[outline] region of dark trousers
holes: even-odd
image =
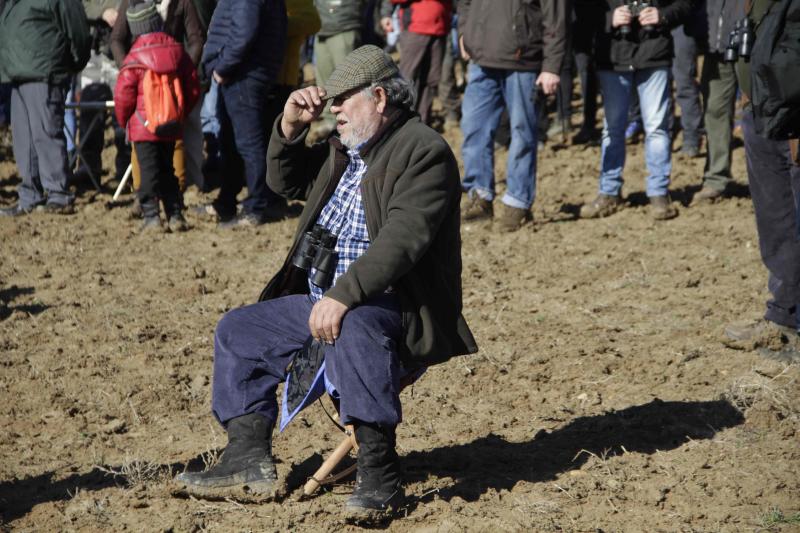
[[[220,103],[219,114],[221,128],[222,156],[225,171],[214,207],[221,216],[228,217],[236,214],[238,195],[246,183],[248,195],[243,202],[243,209],[247,214],[261,215],[268,205],[277,201],[279,197],[266,185],[266,154],[268,137],[271,132],[272,124],[277,115],[270,104],[274,96],[270,84],[250,78],[244,78],[219,86]]]
[[[768,286],[773,298],[767,302],[765,318],[779,324],[790,327],[800,327],[798,320],[798,306],[800,302],[800,236],[798,225],[798,200],[800,196],[800,167],[792,163],[788,142],[768,140],[756,134],[751,110],[746,110],[742,122],[744,135],[747,167],[751,196],[753,201],[762,259],[769,272]]]
[[[314,303],[308,295],[292,295],[235,309],[225,314],[218,324],[215,337],[214,371],[212,389],[212,411],[217,420],[224,425],[231,419],[248,413],[258,413],[273,422],[277,421],[276,388],[286,377],[286,370],[293,352],[300,348],[310,335],[308,321]],[[397,357],[396,348],[402,334],[400,311],[394,295],[383,295],[349,311],[344,317],[339,339],[325,351],[326,375],[339,394],[341,419],[345,425],[357,421],[389,426],[396,426],[402,417],[399,395],[402,370]]]
[[[736,96],[738,85],[734,64],[724,62],[721,54],[707,53],[704,58],[701,80],[705,109],[704,117],[707,141],[707,156],[702,185],[723,191],[731,180],[731,149],[732,125],[734,117]]]
[[[672,74],[675,81],[675,98],[681,110],[681,126],[683,130],[683,144],[696,146],[700,142],[702,123],[702,108],[700,100],[700,87],[697,80],[697,44],[694,38],[686,34],[682,25],[672,31],[674,46],[674,57],[672,67]]]
[[[175,143],[163,141],[156,142],[136,141],[134,146],[141,174],[141,181],[137,194],[145,217],[159,216],[159,200],[163,201],[165,210],[168,217],[182,210],[182,201],[177,178],[174,174],[173,163],[173,156]]]
[[[432,103],[438,87],[441,76],[443,59],[445,51],[446,36],[433,36],[418,34],[405,30],[400,34],[398,45],[401,55],[399,69],[402,76],[414,84],[418,95],[417,109],[424,123],[429,124]]]
[[[592,55],[589,53],[576,50],[575,55],[575,61],[581,85],[583,108],[583,121],[582,128],[587,129],[594,130],[596,126],[596,119],[598,106],[597,101],[599,91],[598,86],[596,72]]]
[[[11,124],[14,155],[21,180],[18,191],[20,208],[29,209],[45,202],[58,205],[72,204],[74,198],[67,186],[69,172],[64,129],[64,105],[68,89],[67,84],[52,84],[41,82],[12,84],[11,101]]]

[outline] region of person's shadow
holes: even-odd
[[[18,311],[32,315],[40,314],[51,306],[45,304],[39,303],[28,304],[8,305],[19,296],[32,294],[36,291],[30,287],[20,287],[13,285],[6,288],[0,289],[0,321],[8,318],[13,312]]]
[[[559,473],[579,468],[591,455],[610,456],[626,451],[650,454],[679,447],[690,440],[710,439],[720,430],[741,424],[744,420],[742,414],[727,401],[666,402],[655,400],[649,403],[599,415],[580,417],[561,428],[549,433],[541,429],[528,440],[512,442],[491,433],[470,442],[423,451],[415,451],[402,458],[407,483],[424,481],[430,476],[452,478],[453,484],[437,492],[438,497],[447,500],[457,496],[467,501],[475,501],[488,490],[512,489],[518,481],[541,482],[554,479]],[[57,481],[53,480],[55,473],[50,472],[27,478],[0,482],[0,511],[7,522],[27,514],[34,505],[49,501],[65,501],[78,490],[100,490],[117,485],[121,481],[106,473],[120,468],[96,467],[86,473],[76,473]],[[286,481],[287,495],[300,488],[319,466],[322,458],[316,454],[294,466]],[[179,463],[159,466],[173,475],[185,469],[192,471],[202,469],[202,460],[197,456],[186,465]],[[409,494],[407,510],[411,511],[420,503],[434,496]]]

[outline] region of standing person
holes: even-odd
[[[165,133],[154,131],[148,125],[156,118],[148,115],[146,100],[146,78],[153,75],[175,75],[180,82],[183,98],[184,110],[192,109],[199,98],[199,87],[195,67],[181,45],[163,31],[163,22],[154,4],[148,0],[129,7],[126,13],[131,34],[134,39],[131,50],[124,59],[114,92],[115,112],[118,122],[126,128],[129,139],[133,142],[141,172],[141,183],[137,192],[144,219],[142,231],[161,228],[159,200],[163,202],[167,220],[167,227],[171,232],[184,231],[188,228],[182,213],[183,205],[182,196],[173,167],[174,142],[181,137],[182,132],[179,126]]]
[[[381,24],[386,34],[390,28],[392,8],[398,7],[398,21],[400,25],[400,33],[397,45],[401,55],[399,67],[402,76],[414,83],[418,97],[417,109],[424,123],[429,124],[432,104],[442,73],[442,66],[452,14],[452,0],[383,0]]]
[[[502,200],[503,210],[496,221],[499,231],[514,231],[532,218],[531,207],[535,199],[537,139],[537,117],[533,96],[539,86],[547,94],[554,94],[559,85],[559,75],[565,56],[567,33],[567,3],[559,0],[542,0],[541,4],[519,0],[463,0],[458,3],[462,54],[465,59],[471,59],[467,75],[467,85],[462,104],[461,126],[464,138],[462,148],[465,170],[462,186],[469,196],[469,201],[462,212],[463,220],[468,221],[494,218],[493,203],[495,192],[494,163],[494,137],[503,109],[507,110],[510,118],[511,134],[507,167],[507,190]],[[513,26],[518,31],[509,31]]]
[[[594,0],[575,0],[574,5],[575,17],[571,33],[575,62],[581,85],[583,117],[581,128],[572,139],[572,144],[585,144],[595,142],[600,138],[596,125],[598,102],[598,86],[594,54],[597,26],[596,22],[604,13],[601,5]]]
[[[448,144],[415,115],[413,87],[402,77],[392,59],[377,47],[369,44],[352,52],[331,75],[325,88],[310,86],[292,93],[273,129],[269,149],[269,183],[288,197],[306,199],[292,250],[280,271],[265,288],[260,302],[228,312],[218,324],[215,336],[212,413],[227,430],[228,444],[220,462],[205,472],[185,472],[176,477],[189,493],[205,497],[242,497],[250,494],[267,500],[274,497],[278,483],[270,445],[278,409],[275,389],[284,379],[293,353],[312,340],[324,344],[326,376],[338,395],[342,423],[354,425],[358,448],[356,488],[344,507],[349,520],[372,521],[400,507],[404,498],[394,430],[402,418],[399,381],[405,374],[478,349],[462,314],[458,164]],[[337,237],[327,280],[318,280],[316,269],[300,270],[291,259],[306,234],[317,225]],[[321,113],[327,100],[331,100],[339,134],[308,148],[305,143],[310,123]]]
[[[314,40],[314,55],[316,84],[320,86],[324,85],[336,67],[348,54],[361,45],[364,14],[366,4],[366,0],[313,0],[321,20],[321,27]],[[321,115],[322,123],[317,131],[317,138],[324,138],[334,130],[336,126],[335,119],[331,111],[327,110]]]
[[[74,214],[74,198],[68,188],[69,169],[64,130],[64,105],[71,77],[81,71],[89,59],[91,39],[85,12],[79,0],[16,0],[6,1],[0,16],[0,81],[11,81],[11,123],[14,156],[22,180],[18,188],[19,200],[15,206],[0,210],[0,216],[16,216],[28,214],[41,205],[49,213]]]
[[[658,221],[677,217],[677,210],[671,205],[668,193],[671,171],[671,137],[669,129],[671,101],[670,69],[673,52],[671,29],[681,23],[691,10],[691,0],[662,0],[642,10],[637,17],[633,16],[629,7],[618,0],[606,0],[605,28],[598,36],[596,53],[599,79],[605,113],[604,127],[601,148],[601,162],[599,192],[595,199],[583,205],[580,211],[581,218],[593,218],[611,215],[623,207],[621,193],[625,160],[625,133],[631,92],[638,94],[645,133],[645,159],[648,170],[647,187],[651,215]]]
[[[761,320],[728,326],[725,331],[728,346],[739,348],[757,348],[762,355],[788,362],[800,363],[800,217],[800,151],[798,147],[800,107],[800,51],[797,47],[798,29],[797,22],[800,18],[800,0],[754,0],[748,3],[747,16],[752,25],[753,49],[750,61],[740,57],[736,67],[741,89],[747,101],[742,117],[748,178],[754,209],[762,260],[769,273],[768,288],[772,296],[766,303],[766,312]],[[781,55],[773,65],[763,59],[775,60],[772,50]],[[773,128],[782,114],[784,128]],[[764,105],[764,95],[770,99],[768,107]]]
[[[202,60],[204,74],[219,84],[219,116],[221,127],[222,155],[226,174],[222,179],[218,195],[211,205],[199,206],[198,212],[212,215],[218,222],[218,227],[257,226],[285,216],[286,202],[268,188],[266,181],[266,152],[270,125],[268,121],[270,100],[274,98],[274,92],[286,48],[287,20],[286,8],[283,0],[266,0],[259,2],[248,0],[220,0],[212,18]],[[242,211],[237,213],[237,195],[246,184],[248,196],[242,203]]]
[[[707,0],[708,51],[705,55],[701,75],[701,87],[705,104],[704,118],[707,142],[707,154],[701,189],[691,200],[694,205],[716,202],[726,194],[727,188],[732,181],[731,164],[731,143],[735,104],[738,86],[734,62],[724,62],[724,54],[730,33],[734,28],[735,23],[744,17],[745,7],[745,0]]]
[[[706,13],[693,11],[685,24],[679,26],[672,30],[672,35],[674,46],[674,58],[672,68],[672,75],[675,81],[675,99],[681,111],[680,118],[682,137],[681,153],[689,157],[695,157],[699,155],[702,136],[702,106],[700,98],[700,85],[697,78],[697,63],[699,48],[703,43],[696,38],[692,30],[693,24],[696,17],[704,17]]]

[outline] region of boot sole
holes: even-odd
[[[391,508],[385,510],[371,509],[357,507],[345,506],[345,520],[350,524],[366,526],[377,526],[385,523],[392,518],[396,511]]]
[[[242,503],[263,503],[272,501],[278,498],[281,492],[277,481],[258,481],[233,485],[225,487],[211,487],[192,485],[178,481],[176,481],[177,486],[173,492],[175,495],[190,495],[209,500],[223,500],[230,499]]]

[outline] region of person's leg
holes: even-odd
[[[762,259],[769,272],[769,288],[773,297],[767,302],[765,318],[780,325],[798,329],[798,306],[800,302],[800,241],[798,237],[798,213],[797,198],[800,193],[800,168],[791,163],[788,142],[768,140],[757,134],[754,127],[752,111],[744,111],[742,121],[745,143],[747,168],[751,195],[754,207]]]
[[[99,181],[102,172],[102,153],[104,145],[104,134],[107,110],[81,110],[79,120],[79,126],[82,161]],[[93,83],[84,87],[81,92],[81,102],[103,102],[114,99],[111,88],[103,83]]]
[[[694,37],[687,36],[682,25],[672,30],[674,46],[674,56],[672,68],[676,88],[675,97],[681,111],[681,125],[683,132],[683,145],[681,150],[688,155],[697,155],[701,134],[702,107],[700,101],[700,91],[697,79],[697,45]]]
[[[236,147],[244,163],[244,175],[248,191],[248,195],[242,203],[244,214],[261,220],[270,204],[278,203],[280,197],[268,188],[266,181],[266,156],[268,135],[271,130],[266,121],[269,101],[272,89],[269,85],[250,78],[245,78],[236,82],[225,85],[221,90],[231,121]]]
[[[185,190],[187,185],[186,168],[186,163],[185,144],[182,138],[174,142],[173,158],[170,165],[173,169],[174,174],[178,182],[180,190]]]
[[[403,339],[399,304],[395,295],[383,295],[350,310],[344,317],[340,335],[334,344],[326,348],[326,373],[331,383],[335,386],[340,398],[340,415],[343,425],[357,421],[384,426],[395,426],[401,421],[402,415],[399,397],[402,368],[398,360],[396,346]]]
[[[738,85],[734,65],[724,62],[719,54],[706,54],[704,61],[702,73],[702,83],[706,107],[704,118],[706,127],[707,147],[707,156],[705,170],[703,178],[703,186],[722,193],[731,181],[731,147],[732,125],[736,95]]]
[[[472,195],[477,195],[484,200],[492,201],[494,197],[494,148],[493,139],[504,105],[501,86],[501,79],[503,72],[493,69],[484,69],[475,63],[469,63],[467,84],[462,105],[461,127],[463,134],[462,154],[464,163],[464,175],[462,187]]]
[[[428,49],[431,38],[432,37],[404,30],[400,33],[397,45],[400,53],[400,59],[398,67],[402,76],[413,84],[418,97],[417,102],[417,110],[422,117],[423,113],[422,102],[426,88],[423,84],[427,73]]]
[[[160,210],[159,205],[160,198],[159,193],[159,179],[162,171],[160,167],[162,166],[160,148],[158,142],[138,141],[133,145],[140,170],[140,183],[137,194],[142,210],[143,216],[146,222],[153,222],[158,219]]]
[[[166,217],[168,221],[175,216],[181,214],[183,207],[183,196],[181,191],[179,182],[174,171],[173,165],[175,146],[178,142],[159,142],[154,144],[156,144],[158,161],[157,182],[157,190],[163,204]]]
[[[445,42],[445,52],[443,56],[442,71],[438,88],[438,95],[442,105],[445,116],[445,124],[457,126],[457,123],[460,119],[460,102],[456,86],[455,71],[455,59],[453,53],[452,39],[446,37]]]
[[[639,98],[645,136],[645,159],[649,174],[647,178],[647,197],[666,196],[670,182],[671,168],[671,139],[669,131],[670,109],[671,104],[670,95],[670,70],[664,67],[635,71],[634,77]]]
[[[316,82],[318,86],[323,86],[335,69],[336,66],[343,61],[346,56],[361,44],[361,40],[360,31],[356,30],[342,32],[325,38],[316,37],[315,44],[316,78]],[[331,113],[327,105],[321,117],[332,130],[335,126],[335,119]]]
[[[62,207],[71,206],[75,199],[68,189],[68,162],[64,132],[64,104],[68,86],[44,83],[27,83],[20,86],[21,91],[26,93],[27,112],[30,118],[31,136],[38,163],[38,170],[42,188],[46,191],[48,205]]]
[[[233,218],[237,211],[237,196],[244,185],[244,162],[238,151],[232,121],[230,114],[228,101],[236,98],[232,95],[226,97],[227,89],[221,86],[219,93],[219,119],[221,128],[220,132],[221,150],[223,167],[226,171],[222,177],[217,197],[212,204],[220,220],[227,220]]]
[[[535,90],[536,72],[520,71],[506,71],[502,82],[504,100],[509,113],[511,136],[507,162],[507,188],[502,200],[503,204],[514,208],[528,210],[534,202],[536,189],[537,128],[536,119],[536,109],[532,96]]]
[[[12,85],[10,104],[10,113],[13,149],[14,157],[21,180],[18,190],[19,198],[19,208],[24,211],[28,211],[45,202],[44,192],[40,181],[38,163],[33,137],[31,124],[32,116],[29,110],[29,106],[40,105],[35,99],[28,97],[28,92],[24,86],[29,84],[18,85]]]
[[[599,193],[608,196],[620,197],[623,180],[623,170],[625,162],[625,135],[631,92],[632,94],[633,75],[629,73],[620,73],[606,70],[602,70],[597,72],[600,89],[602,94],[605,117],[601,145],[601,164],[599,188]]]
[[[184,190],[188,184],[194,184],[200,186],[203,182],[202,170],[203,154],[203,134],[200,115],[202,107],[202,100],[192,109],[184,123],[184,133],[183,137],[184,153],[185,176],[186,180],[181,189]]]
[[[273,425],[278,419],[277,386],[286,379],[286,369],[294,352],[300,348],[310,335],[308,320],[314,302],[306,295],[294,295],[258,303],[238,308],[226,313],[218,323],[215,335],[214,366],[212,388],[212,414],[224,426],[232,419],[247,414],[258,413]]]

